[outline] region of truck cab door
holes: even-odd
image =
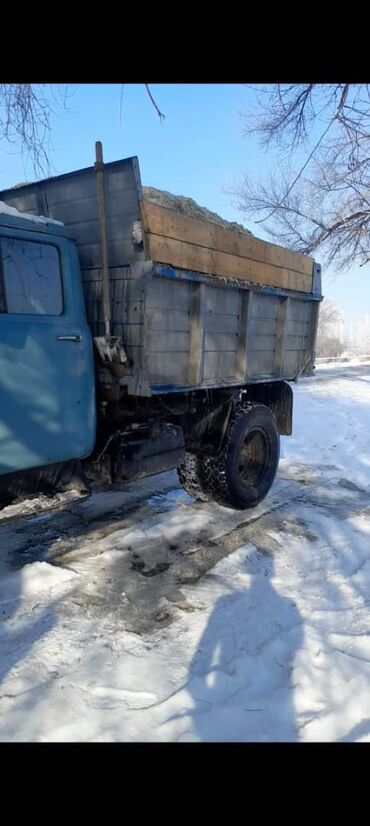
[[[91,453],[95,440],[96,421],[92,338],[87,324],[78,258],[74,243],[62,236],[10,228],[3,225],[0,229],[0,475],[83,457]]]

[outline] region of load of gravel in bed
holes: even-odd
[[[239,233],[253,234],[242,225],[236,222],[229,222],[224,219],[218,214],[198,205],[194,199],[180,195],[175,195],[169,192],[160,190],[153,187],[143,187],[143,196],[145,200],[173,210],[198,220],[207,221]]]

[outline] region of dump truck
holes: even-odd
[[[293,398],[291,383],[312,373],[321,289],[321,266],[310,257],[254,237],[251,233],[195,218],[145,199],[137,157],[104,164],[101,145],[98,141],[94,166],[0,192],[0,500],[4,504],[21,495],[73,487],[87,491],[97,484],[112,485],[175,469],[188,494],[239,509],[254,507],[267,495],[278,468],[280,435],[292,434]]]

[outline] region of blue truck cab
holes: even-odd
[[[95,385],[92,336],[87,323],[78,255],[74,242],[68,238],[65,228],[60,224],[35,217],[18,217],[6,212],[0,212],[0,475],[85,457],[93,451],[96,433]]]

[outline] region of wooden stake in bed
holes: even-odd
[[[95,345],[104,364],[117,376],[124,375],[127,358],[123,344],[122,339],[111,335],[111,308],[109,274],[108,245],[107,241],[105,195],[104,186],[104,169],[102,143],[98,140],[95,145],[96,160],[94,166],[97,182],[97,186],[101,256],[101,271],[105,336],[93,338]]]

